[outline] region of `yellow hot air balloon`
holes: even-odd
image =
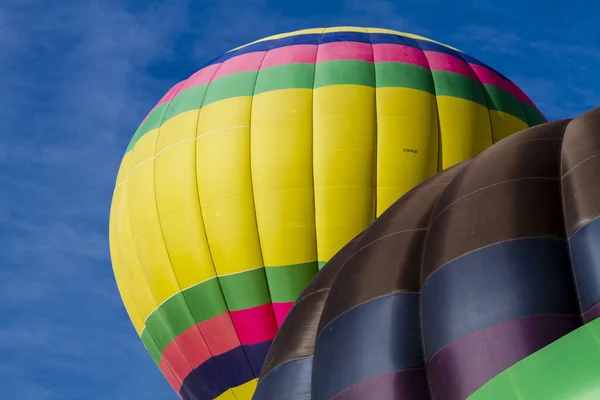
[[[115,276],[125,306],[148,351],[174,389],[185,399],[250,399],[269,345],[293,302],[322,265],[404,193],[438,171],[472,157],[503,137],[546,120],[525,94],[505,77],[463,52],[419,36],[383,29],[339,27],[307,30],[272,36],[233,50],[212,61],[190,77],[174,86],[142,122],[126,151],[117,177],[110,217],[110,245]]]

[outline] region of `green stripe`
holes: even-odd
[[[407,63],[391,62],[381,62],[375,64],[376,76],[376,82],[377,88],[390,87],[397,87],[417,89],[431,94],[435,94],[434,84],[431,72],[429,69],[416,65]]]
[[[484,84],[484,86],[486,93],[488,108],[491,109],[505,112],[517,117],[524,121],[528,120],[523,107],[523,103],[514,97],[513,95],[502,89],[492,85]]]
[[[205,84],[195,86],[183,91],[171,101],[171,107],[167,111],[165,115],[165,121],[185,112],[193,110],[199,110],[202,106],[206,90],[208,85]]]
[[[244,71],[220,77],[209,84],[204,103],[205,106],[218,101],[235,97],[252,96],[254,91],[258,71]]]
[[[527,103],[523,103],[524,110],[527,116],[527,122],[530,127],[545,123],[547,122],[545,118],[541,112],[537,108],[532,105]]]
[[[200,283],[172,296],[148,316],[141,338],[154,360],[158,362],[164,349],[177,337],[196,324],[204,322],[229,311],[243,310],[271,303],[271,298],[264,267],[252,270],[211,279]],[[317,263],[308,263],[283,267],[267,267],[267,273],[275,301],[283,302],[294,301],[317,272]]]
[[[158,365],[160,361],[162,353],[160,349],[158,349],[149,331],[148,330],[144,330],[141,335],[141,339],[143,343],[150,355],[154,362]]]
[[[154,341],[160,353],[178,336],[197,323],[203,322],[228,311],[218,280],[213,278],[178,293],[168,299],[156,310],[151,313],[146,321],[146,327],[142,335],[142,340],[149,346],[144,339],[144,334],[149,333]]]
[[[305,288],[318,271],[317,262],[311,262],[300,264],[287,266],[273,267],[266,267],[265,269],[270,291],[272,302],[295,302]]]
[[[600,319],[596,319],[561,338],[510,367],[492,379],[469,397],[469,400],[497,400],[518,399],[522,400],[563,399],[577,400],[582,399],[600,399]]]
[[[276,66],[257,71],[247,71],[235,73],[221,77],[210,83],[189,88],[178,94],[173,101],[163,104],[155,109],[135,133],[126,151],[130,151],[142,135],[151,130],[158,128],[163,120],[167,120],[183,112],[197,109],[220,100],[283,89],[304,88],[309,89],[313,87],[317,88],[331,85],[350,84],[374,87],[400,87],[411,88],[442,96],[458,97],[476,102],[487,107],[486,95],[491,99],[490,108],[506,112],[536,124],[543,122],[543,118],[537,110],[526,103],[522,103],[509,93],[499,88],[487,86],[485,91],[480,83],[468,77],[456,73],[444,71],[433,71],[413,64],[392,62],[373,63],[356,60],[336,60],[315,64],[296,63]],[[526,112],[521,107],[516,105],[521,103]]]
[[[318,269],[320,270],[326,265],[327,261],[318,261]]]
[[[261,268],[230,275],[219,277],[221,285],[229,310],[233,311],[246,309],[263,305],[271,302],[264,268]]]
[[[430,72],[432,73],[435,87],[435,92],[437,96],[443,96],[456,97],[475,102],[487,108],[485,92],[480,83],[466,76],[452,72],[435,70]]]
[[[375,69],[373,63],[359,60],[335,60],[316,64],[315,71],[314,89],[326,86],[346,84],[359,85],[375,87]]]
[[[298,88],[307,89],[312,89],[315,73],[315,64],[298,63],[296,64],[286,64],[271,67],[260,71],[256,85],[255,94],[284,89],[294,89]]]

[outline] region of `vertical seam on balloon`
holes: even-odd
[[[164,249],[169,263],[170,273],[174,280],[185,304],[185,310],[181,310],[189,317],[196,328],[195,321],[186,298],[182,291],[182,288],[174,268],[170,253],[166,242],[159,210],[156,183],[156,159],[152,159],[152,181],[155,207],[156,219],[162,240]],[[169,324],[164,310],[160,307],[156,309],[164,317],[165,324],[173,336],[173,340],[171,343],[175,344],[190,367],[190,375],[194,369],[188,355],[183,350],[173,329]],[[156,156],[158,143],[160,138],[160,134],[164,125],[166,115],[173,105],[173,100],[166,107],[157,131],[154,149],[154,155]],[[176,91],[173,96],[174,100],[185,85],[184,82]],[[168,361],[164,355],[166,348],[161,350],[162,357],[167,363]],[[180,391],[185,391],[184,384],[185,379],[184,377]],[[201,334],[198,329],[198,332],[202,338],[207,349],[208,347]]]
[[[317,267],[317,272],[320,270],[319,265],[320,260],[319,249],[319,244],[317,226],[317,206],[316,199],[315,176],[315,141],[315,91],[316,77],[318,69],[318,57],[319,49],[323,35],[328,28],[322,28],[321,32],[318,37],[315,54],[315,58],[313,74],[312,92],[311,93],[312,99],[311,122],[311,151],[312,161],[311,165],[312,173],[312,191],[313,197],[314,219],[315,247]]]
[[[373,91],[375,111],[375,142],[373,152],[374,152],[373,165],[373,194],[372,198],[373,204],[373,212],[371,220],[373,221],[377,219],[378,213],[378,179],[379,143],[379,122],[378,120],[379,116],[377,104],[377,72],[376,63],[373,45],[371,38],[371,34],[367,28],[364,28],[368,36],[373,61],[372,65],[373,71],[373,81],[374,87]]]
[[[128,203],[127,194],[127,185],[124,185],[121,196],[122,197],[119,203],[118,217],[117,222],[118,235],[119,239],[119,244],[123,253],[126,253],[125,246],[124,248],[121,231],[122,233],[121,219],[124,201],[126,205]],[[169,361],[165,360],[167,366],[176,380],[181,387],[183,384],[176,375]],[[133,302],[139,314],[139,307],[135,297],[130,290],[129,291]],[[150,339],[157,349],[159,349],[150,330],[148,330],[148,335]],[[143,333],[147,328],[144,320],[144,326],[140,334],[140,340]],[[126,278],[129,284],[127,285],[128,289],[129,289],[130,283],[128,278]],[[131,168],[131,159],[129,165]],[[129,220],[129,216],[122,216],[128,218]],[[134,253],[133,256],[138,257]],[[177,388],[173,388],[175,392]],[[133,242],[131,247],[134,247]],[[127,273],[125,276],[127,277]]]
[[[132,257],[136,257],[138,263],[141,268],[141,261],[138,254],[138,249],[135,243],[132,226],[130,221],[129,228],[132,239],[132,244],[133,252]],[[162,310],[157,310],[161,318],[161,321],[175,341],[176,337],[173,331],[167,322],[167,318]],[[159,351],[161,355],[161,360],[164,359],[169,368],[178,382],[182,385],[179,389],[180,391],[183,386],[183,380],[181,380],[177,377],[171,364],[164,356],[163,353],[164,349],[161,349],[157,346],[156,346]],[[142,271],[141,276],[147,288],[149,294],[154,303],[158,303],[154,293],[150,289],[146,275]],[[156,345],[152,332],[148,329],[148,333],[155,345]],[[132,150],[132,159],[136,149],[135,146]],[[125,185],[124,189],[128,191],[128,185]],[[188,359],[184,356],[189,365],[190,364]],[[167,107],[165,110],[162,119],[166,113]],[[158,219],[158,210],[157,212],[157,221]],[[182,85],[176,90],[178,91]],[[130,200],[128,196],[128,204]],[[153,180],[154,178],[154,171],[153,173]],[[180,349],[183,356],[183,353]],[[179,347],[178,342],[177,345]]]
[[[200,197],[200,191],[198,183],[198,175],[197,171],[198,165],[198,148],[200,144],[198,138],[202,135],[198,135],[199,129],[199,124],[201,120],[204,105],[210,86],[214,81],[216,75],[225,62],[224,60],[213,72],[208,82],[199,108],[195,126],[194,166],[194,174],[197,202],[200,213],[199,216],[202,222],[204,228],[203,231],[207,245],[207,249],[210,256],[215,277],[210,279],[215,279],[218,284],[219,290],[227,308],[227,314],[229,314],[233,329],[237,332],[230,315],[225,296],[222,289],[212,254],[210,243],[208,239],[208,233],[204,219],[202,208],[202,203]],[[209,353],[214,360],[217,368],[229,386],[228,391],[232,386],[227,380],[219,364],[216,360],[210,348],[207,346]],[[249,360],[242,345],[238,334],[237,338],[241,348],[244,352],[248,366],[251,370],[251,365]],[[197,324],[195,326],[203,340],[205,340]]]
[[[561,194],[561,203],[563,222],[564,231],[568,254],[569,254],[569,262],[575,290],[577,302],[579,310],[581,323],[585,325],[584,313],[581,301],[580,292],[577,281],[577,276],[573,262],[570,236],[569,238],[568,230],[565,206],[565,198],[564,177],[562,173],[563,169],[563,148],[565,135],[567,134],[567,127],[571,124],[571,120],[565,124],[562,133],[559,157],[559,175]]]
[[[421,348],[423,353],[424,369],[425,367],[429,391],[432,400],[434,400],[434,394],[429,377],[427,366],[428,365],[427,353],[425,343],[425,333],[423,324],[422,303],[422,289],[425,283],[423,278],[424,262],[427,246],[427,242],[431,229],[432,222],[439,203],[443,196],[457,176],[461,174],[465,169],[461,169],[447,184],[437,199],[429,217],[427,228],[423,241],[421,253],[420,269],[419,304],[419,324],[421,339]]]
[[[468,61],[464,59],[460,53],[457,53],[458,57],[463,61],[472,73],[479,85],[484,95],[485,100],[486,104],[486,111],[490,128],[490,131],[492,144],[496,142],[494,135],[494,128],[491,114],[492,110],[490,108],[491,97],[489,94],[488,87],[485,85],[483,83],[479,77],[476,72]],[[471,154],[472,157],[476,155]]]
[[[438,150],[436,171],[438,172],[443,169],[443,148],[442,131],[441,127],[437,93],[436,82],[429,61],[425,52],[420,45],[418,40],[414,39],[415,48],[421,51],[425,60],[430,75],[432,86],[435,105],[435,111],[437,127],[437,144]]]
[[[271,305],[272,317],[276,327],[277,325],[269,284],[266,272],[266,267],[264,261],[262,245],[260,235],[258,228],[258,219],[256,209],[255,193],[254,189],[252,169],[252,121],[254,97],[256,92],[256,87],[261,69],[267,54],[271,50],[278,39],[275,39],[264,53],[257,69],[250,102],[249,113],[248,143],[249,145],[248,151],[249,159],[249,164],[248,164],[250,179],[250,184],[252,195],[254,220],[256,227],[256,231],[259,249],[261,256],[261,261],[264,279],[267,288],[267,292]],[[257,375],[255,371],[251,368],[253,374],[256,379],[260,376],[260,369]]]

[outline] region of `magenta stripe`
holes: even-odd
[[[353,386],[335,395],[331,400],[389,400],[393,399],[404,400],[430,400],[428,381],[427,381],[425,369],[424,368],[396,371],[379,376]]]
[[[266,52],[252,52],[239,55],[226,60],[218,70],[213,79],[217,79],[224,76],[240,72],[251,71],[257,71],[259,68]]]
[[[513,83],[503,78],[489,68],[480,65],[474,64],[470,64],[471,68],[475,73],[480,81],[484,84],[489,84],[501,88],[510,93],[514,96],[519,100],[525,103],[533,105],[533,102]]]
[[[356,60],[369,62],[373,62],[373,52],[371,44],[359,42],[333,42],[319,45],[317,56],[317,63],[338,60]]]
[[[301,45],[296,45],[277,48],[269,51],[267,53],[262,64],[261,69],[263,69],[279,65],[298,63],[307,63],[314,64],[316,59],[317,49],[317,45],[303,44]]]
[[[273,308],[278,328],[280,327],[284,320],[287,315],[294,304],[294,302],[287,302],[285,303],[273,303]]]
[[[477,81],[477,76],[468,64],[460,58],[443,53],[431,51],[424,51],[425,55],[427,58],[431,70],[446,71],[460,74],[471,78]]]
[[[278,329],[271,303],[243,310],[230,311],[231,318],[239,338],[242,345],[254,344],[271,340],[275,337]]]
[[[414,64],[425,68],[429,68],[429,64],[425,55],[420,49],[404,45],[394,44],[375,44],[373,47],[374,58],[375,62],[398,62]]]

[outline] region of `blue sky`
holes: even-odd
[[[3,0],[0,5],[0,268],[0,398],[18,400],[177,399],[137,337],[122,306],[112,277],[107,236],[109,206],[119,161],[139,121],[169,87],[226,50],[270,34],[311,27],[342,25],[376,26],[412,32],[455,46],[491,65],[521,86],[550,119],[569,118],[600,104],[600,44],[593,41],[600,36],[597,2],[572,0],[567,7],[559,0],[461,0],[363,0],[316,1],[254,0],[164,1],[160,2],[103,0],[59,1]]]

